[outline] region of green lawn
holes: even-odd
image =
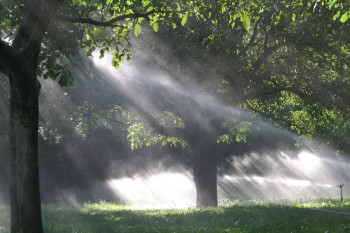
[[[103,202],[99,203],[89,203],[74,207],[66,205],[43,205],[44,228],[46,233],[52,232],[63,233],[67,232],[82,233],[92,232],[96,233],[119,232],[270,232],[333,232],[350,232],[350,216],[334,214],[313,212],[309,208],[315,208],[325,210],[329,210],[350,213],[350,199],[341,203],[337,200],[322,200],[317,202],[289,204],[260,203],[255,201],[245,202],[236,202],[226,203],[225,207],[197,209],[167,210],[136,210],[126,206]],[[7,207],[0,207],[0,232],[9,232],[9,211]]]

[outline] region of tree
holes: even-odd
[[[64,87],[73,83],[73,79],[69,71],[64,67],[67,58],[78,55],[79,46],[87,47],[87,56],[96,48],[100,48],[101,56],[113,46],[114,56],[112,63],[117,68],[123,61],[124,56],[130,57],[130,45],[128,39],[128,34],[132,29],[137,36],[141,31],[140,22],[145,19],[149,20],[156,31],[158,22],[168,15],[176,17],[177,7],[173,10],[170,6],[163,2],[153,3],[149,1],[88,1],[79,0],[75,1],[53,0],[26,0],[24,1],[1,1],[1,11],[2,15],[0,50],[0,71],[10,79],[10,117],[11,197],[11,232],[43,232],[40,202],[38,169],[38,116],[40,85],[37,77],[41,76],[58,80],[59,84]],[[104,29],[112,28],[114,32]]]
[[[262,42],[261,50],[250,50],[255,76],[254,83],[261,86],[261,92],[251,95],[246,103],[246,109],[253,110],[269,118],[284,124],[305,137],[321,138],[336,149],[342,151],[348,151],[349,113],[348,103],[350,99],[348,91],[349,85],[349,42],[348,35],[349,31],[344,20],[337,21],[335,15],[339,13],[338,6],[333,8],[329,5],[306,2],[293,6],[292,12],[287,4],[273,4],[270,8],[271,17],[264,20],[272,20],[264,25],[276,25],[267,27],[262,24],[259,30],[264,30],[265,35],[258,35],[256,39]]]
[[[285,1],[280,3],[257,1],[249,6],[246,16],[224,1],[207,8],[207,14],[215,15],[210,23],[195,21],[194,26],[187,22],[188,30],[177,35],[169,36],[166,40],[173,38],[185,38],[199,43],[190,45],[179,39],[170,46],[179,52],[181,71],[186,70],[187,64],[204,64],[192,79],[205,84],[210,80],[210,71],[205,67],[220,67],[220,78],[223,85],[219,88],[220,92],[215,93],[216,86],[201,91],[218,98],[224,103],[257,113],[279,127],[291,129],[302,135],[325,139],[338,149],[343,150],[349,146],[349,119],[348,104],[349,100],[348,87],[348,32],[347,25],[333,20],[336,10],[327,5],[311,3],[288,5]],[[151,142],[174,143],[173,137],[178,137],[186,141],[194,155],[194,175],[197,191],[197,206],[217,206],[216,187],[216,155],[215,150],[217,139],[232,143],[232,132],[236,123],[219,118],[204,104],[189,99],[169,96],[170,88],[163,97],[154,98],[167,101],[159,106],[162,116],[149,112],[158,110],[142,109],[135,110],[142,116],[156,134],[154,139],[149,140],[149,135],[138,128],[130,136],[132,142],[142,146]],[[184,125],[163,124],[168,111],[181,119]],[[206,56],[202,61],[196,52],[200,50],[200,56],[204,56],[202,43],[211,51],[216,60],[221,59],[218,63],[210,61],[210,56]],[[241,126],[241,130],[247,130],[246,126]],[[161,92],[159,86],[156,92]],[[173,64],[171,60],[166,63]],[[228,21],[231,25],[227,26]]]
[[[164,73],[170,73],[176,80],[169,80],[160,74],[159,79],[150,77],[143,81],[141,76],[135,78],[135,83],[130,83],[125,89],[125,95],[129,100],[125,107],[141,116],[141,120],[149,126],[137,123],[129,128],[129,138],[135,148],[159,143],[176,145],[180,143],[187,145],[192,154],[193,173],[197,194],[197,207],[217,206],[217,154],[218,140],[222,141],[229,136],[244,140],[244,130],[249,130],[247,119],[234,114],[220,106],[220,102],[210,97],[224,97],[225,93],[217,93],[218,87],[220,90],[221,77],[216,77],[216,72],[227,64],[217,63],[217,54],[203,52],[204,48],[202,42],[204,36],[188,32],[192,30],[186,30],[180,29],[167,33],[163,31],[156,40],[161,46],[155,51],[165,62],[157,65],[158,70],[164,69]],[[151,56],[147,56],[147,61],[140,61],[144,66],[137,64],[138,69],[147,70],[148,64],[158,63]],[[193,79],[204,84],[203,86],[191,85]],[[150,47],[147,42],[141,42],[140,47]],[[172,51],[160,51],[168,46],[172,48]],[[167,54],[175,51],[179,52],[173,57]],[[157,72],[148,72],[153,76],[158,77]],[[209,93],[210,96],[201,96],[202,92]],[[142,103],[138,100],[137,95],[142,96]],[[198,28],[198,22],[193,22],[194,27]],[[159,39],[166,41],[163,46]],[[180,79],[185,74],[186,78]],[[186,88],[181,87],[181,82]],[[188,22],[189,27],[192,22]]]

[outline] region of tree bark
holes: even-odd
[[[39,183],[38,150],[38,103],[39,87],[36,75],[32,74],[24,74],[19,76],[18,74],[10,74],[11,95],[10,106],[10,138],[11,174],[10,191],[11,213],[11,233],[43,233],[41,212]]]
[[[216,140],[213,144],[212,140],[208,140],[200,138],[198,138],[191,146],[194,158],[194,163],[193,172],[197,195],[196,200],[196,207],[214,207],[218,206],[217,191],[217,168],[216,145]]]
[[[40,84],[37,78],[37,70],[41,45],[44,36],[50,22],[62,1],[50,0],[31,0],[25,1],[23,22],[18,29],[14,40],[11,47],[1,42],[0,49],[8,54],[1,54],[2,71],[9,77],[10,83],[10,154],[11,158],[10,163],[11,169],[10,192],[11,218],[11,233],[43,233],[41,210],[39,176],[38,147],[39,96],[40,88]],[[4,57],[8,57],[8,62]]]

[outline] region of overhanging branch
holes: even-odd
[[[133,104],[132,111],[133,111],[140,115],[149,126],[158,134],[175,137],[182,138],[184,139],[186,135],[185,131],[187,130],[183,128],[169,127],[160,124],[158,120],[147,111],[140,106],[136,104]]]
[[[121,121],[117,120],[114,119],[106,116],[101,113],[97,113],[98,115],[109,121],[116,123],[120,125],[122,125],[126,127],[128,127],[132,124],[125,123]]]
[[[165,13],[165,11],[159,12],[153,10],[146,13],[140,13],[136,12],[132,14],[123,15],[115,17],[107,21],[102,21],[94,20],[90,18],[69,17],[67,16],[59,15],[56,17],[56,21],[71,23],[90,24],[90,25],[108,27],[112,27],[116,26],[116,23],[124,20],[130,18],[136,19],[137,18],[149,18],[149,16],[155,13]]]
[[[249,105],[248,101],[245,101],[246,106],[253,112],[254,112],[260,115],[261,116],[262,116],[271,120],[272,120],[276,121],[281,122],[289,127],[291,127],[291,123],[286,120],[282,118],[277,117],[271,114],[266,113],[263,111],[259,110],[255,108],[250,104]]]

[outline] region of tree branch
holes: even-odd
[[[283,123],[289,127],[291,127],[291,123],[282,118],[277,117],[270,114],[264,112],[255,108],[248,103],[248,101],[245,101],[245,103],[250,110],[256,113],[257,113],[262,116],[270,119],[271,120],[278,121]]]
[[[135,12],[134,14],[130,14],[118,16],[111,19],[107,21],[102,21],[94,20],[90,18],[69,17],[67,16],[59,15],[56,17],[56,21],[71,23],[75,23],[88,24],[98,26],[108,27],[112,27],[116,26],[115,23],[119,22],[128,18],[144,18],[148,19],[151,14],[158,13],[165,13],[165,11],[159,12],[153,10],[146,13],[141,13]]]
[[[187,130],[182,128],[168,127],[164,126],[160,124],[158,120],[154,117],[147,111],[145,110],[140,106],[136,104],[133,104],[133,111],[140,115],[145,121],[156,133],[167,136],[171,136],[180,138],[184,139],[186,135],[185,131]]]
[[[106,116],[100,113],[97,113],[98,115],[109,121],[119,124],[124,126],[129,127],[131,124],[124,123],[124,122],[113,119]]]

